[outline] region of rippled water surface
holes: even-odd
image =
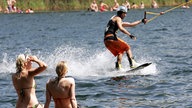
[[[132,46],[132,50],[136,60],[140,63],[150,62],[154,63],[143,70],[128,74],[124,77],[116,77],[124,73],[122,71],[118,72],[113,69],[116,58],[104,47],[103,40],[103,35],[104,29],[108,20],[115,12],[98,13],[86,12],[55,12],[28,14],[0,14],[0,87],[0,108],[14,108],[17,98],[16,93],[12,85],[11,74],[15,72],[15,59],[17,55],[24,52],[36,55],[48,64],[47,70],[41,74],[35,77],[37,85],[37,91],[36,89],[38,99],[41,103],[45,103],[45,84],[48,79],[56,76],[55,71],[56,64],[61,60],[66,60],[69,65],[69,71],[68,76],[74,77],[76,82],[76,94],[77,100],[81,107],[98,108],[126,108],[131,107],[136,108],[169,107],[173,108],[177,107],[188,108],[192,107],[192,50],[191,52],[192,44],[192,37],[191,39],[192,30],[191,26],[192,22],[192,9],[175,9],[146,24],[147,25],[141,24],[133,28],[126,28],[138,38],[135,42],[125,35],[119,32],[118,35]],[[135,20],[139,20],[143,18],[143,14],[145,10],[132,10],[128,12],[127,17],[123,20],[131,22]],[[123,62],[122,63],[124,70],[128,70],[128,62],[124,54]],[[161,8],[156,10],[150,9],[145,11],[161,12],[170,8]],[[147,15],[148,19],[152,17],[151,15]],[[50,107],[54,107],[53,102],[52,102]]]

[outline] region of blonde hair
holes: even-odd
[[[57,64],[56,68],[56,72],[58,76],[59,77],[60,77],[66,74],[68,70],[68,67],[66,62],[65,61],[61,61]]]
[[[16,60],[16,72],[21,72],[24,68],[24,63],[26,62],[26,58],[24,54],[20,54],[20,56],[19,54]]]

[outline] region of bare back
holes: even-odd
[[[18,73],[14,73],[12,76],[13,85],[14,85],[16,91],[18,96],[18,99],[17,103],[16,108],[25,108],[32,107],[36,104],[38,104],[38,102],[35,92],[35,82],[34,77],[28,76],[24,74],[21,74],[20,78],[18,78]]]
[[[17,93],[18,97],[17,104],[16,103],[16,108],[39,108],[41,107],[37,99],[35,91],[36,87],[34,76],[35,76],[44,71],[47,67],[47,66],[44,62],[40,60],[35,56],[28,56],[24,54],[19,54],[16,60],[16,74],[15,72],[12,76],[12,79],[13,85]],[[35,63],[37,63],[39,66],[35,68],[32,68],[32,62]]]
[[[51,79],[47,84],[46,88],[48,93],[47,94],[51,97],[52,97],[55,103],[55,108],[59,108],[63,107],[68,108],[72,108],[73,105],[72,100],[75,100],[76,102],[75,95],[75,90],[74,85],[75,87],[75,82],[73,78],[61,78],[58,82],[58,78],[54,79]]]

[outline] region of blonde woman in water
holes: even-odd
[[[68,71],[68,67],[66,62],[62,61],[61,61],[57,64],[56,69],[57,77],[49,80],[46,85],[46,100],[45,107],[43,108],[49,108],[49,103],[50,105],[51,98],[53,98],[55,106],[55,108],[77,108],[77,104],[75,94],[75,81],[74,79],[70,77],[66,78],[65,75],[66,75]]]
[[[13,85],[17,93],[18,97],[17,103],[16,104],[16,108],[43,108],[43,104],[42,106],[38,101],[37,97],[36,96],[36,84],[34,78],[37,75],[44,71],[47,67],[47,66],[44,62],[40,60],[35,56],[29,56],[22,54],[21,54],[17,57],[16,64],[16,74],[15,72],[12,76],[12,79]],[[36,68],[32,68],[32,62],[38,64],[38,67]]]

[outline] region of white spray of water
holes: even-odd
[[[110,64],[111,66],[110,59],[106,56],[111,56],[107,51],[105,52],[99,53],[95,52],[94,54],[90,54],[89,50],[88,50],[84,48],[79,48],[67,46],[60,46],[51,53],[53,54],[48,55],[47,59],[48,65],[52,65],[48,67],[52,69],[52,70],[55,69],[57,63],[62,60],[67,61],[69,67],[69,71],[68,75],[73,76],[99,76],[106,73],[105,72],[106,70],[111,67]]]
[[[127,59],[124,59],[122,63],[123,66],[125,66],[123,70],[124,71],[117,71],[114,69],[116,58],[107,50],[101,52],[97,51],[96,50],[94,54],[88,54],[90,53],[89,50],[88,50],[84,48],[79,48],[68,46],[60,46],[51,54],[46,58],[49,58],[48,63],[52,65],[50,68],[54,69],[56,66],[57,62],[64,60],[68,62],[69,66],[69,71],[68,75],[72,76],[85,77],[94,76],[99,77],[103,77],[116,76],[120,74],[118,73],[123,73],[127,70],[129,70],[128,63]],[[135,73],[130,73],[126,75],[154,75],[158,73],[157,68],[156,70],[156,65],[154,62],[153,64],[149,66],[142,70]],[[148,62],[146,57],[138,61],[140,64]]]
[[[15,62],[11,59],[8,60],[8,56],[7,53],[3,53],[3,58],[1,64],[0,62],[0,66],[1,70],[0,73],[11,73],[15,71]]]
[[[55,70],[56,66],[56,64],[60,61],[67,61],[69,67],[69,71],[67,75],[71,76],[84,77],[94,76],[99,77],[108,77],[121,75],[123,72],[123,75],[126,70],[129,70],[128,63],[127,59],[124,59],[125,57],[123,59],[122,64],[124,67],[123,71],[116,71],[114,68],[116,59],[108,50],[102,51],[95,51],[94,53],[90,54],[89,50],[81,47],[82,48],[73,47],[64,45],[57,48],[52,52],[51,52],[44,54],[42,52],[38,52],[37,57],[38,57],[43,61],[48,64],[48,68],[44,74],[53,75],[51,76],[56,76]],[[8,58],[7,54],[4,54],[4,59],[3,57],[2,63],[0,63],[1,70],[0,73],[10,73],[15,72],[15,58]],[[154,62],[153,64],[135,73],[130,73],[125,75],[148,75],[157,74],[158,72],[156,68],[156,64]],[[147,62],[147,57],[140,59],[138,62],[141,64]],[[27,49],[28,51],[29,53],[29,49]]]

